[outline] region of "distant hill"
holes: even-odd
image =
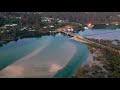
[[[120,12],[0,12],[0,17],[5,17],[3,16],[9,17],[22,16],[20,15],[27,16],[31,16],[31,17],[35,15],[45,16],[50,17],[58,18],[71,21],[75,22],[86,23],[91,22],[95,24],[98,23],[110,23],[119,22],[120,24]]]
[[[58,18],[63,19],[67,19],[67,20],[79,22],[84,23],[90,22],[97,23],[103,23],[116,22],[120,22],[120,12],[43,12],[42,15],[45,16]]]

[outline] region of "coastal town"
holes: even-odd
[[[108,15],[107,17],[108,12],[106,15],[107,19],[104,21],[101,19],[94,18],[94,20],[91,16],[91,20],[83,20],[84,17],[80,20],[77,19],[76,22],[74,18],[69,19],[65,19],[66,16],[60,17],[63,15],[59,15],[60,13],[54,14],[56,13],[51,13],[45,12],[47,13],[40,13],[24,12],[22,13],[19,12],[15,13],[6,13],[0,14],[0,50],[2,51],[2,48],[11,42],[15,41],[16,42],[20,40],[23,40],[27,38],[35,38],[35,37],[39,38],[44,36],[57,35],[62,34],[60,35],[67,36],[68,40],[73,40],[87,47],[89,51],[89,56],[88,54],[87,60],[77,67],[76,67],[74,75],[70,76],[68,75],[74,71],[70,71],[67,73],[68,77],[77,78],[119,78],[120,76],[120,70],[119,72],[120,66],[120,61],[119,63],[120,57],[120,41],[117,37],[117,39],[107,40],[103,38],[92,38],[95,36],[104,35],[116,32],[119,34],[120,25],[119,20],[120,20],[118,12],[117,15]],[[93,32],[101,30],[100,32],[103,31],[100,29],[104,29],[104,31],[108,31],[109,29],[109,32],[98,33],[95,33],[91,35],[82,35],[82,33],[87,32]],[[76,14],[75,18],[79,16],[77,15],[86,15],[86,17],[88,13],[84,13],[79,14],[73,13]],[[2,63],[1,62],[0,75],[2,75],[2,69],[4,73],[4,68],[2,67]],[[90,15],[94,15],[92,16],[97,17],[97,13],[91,14],[91,12]],[[65,71],[64,69],[67,65],[62,68],[58,69],[58,72],[63,69]],[[2,56],[2,52],[1,53],[0,60],[5,57]],[[7,64],[3,64],[3,66],[7,68]],[[72,70],[72,66],[68,69]],[[105,15],[104,14],[101,18],[105,17]],[[82,58],[77,59],[80,61],[81,59]],[[59,78],[63,78],[61,77],[56,77]],[[74,62],[77,63],[78,61]],[[70,17],[72,16],[67,16]]]

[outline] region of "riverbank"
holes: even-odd
[[[78,70],[75,77],[78,78],[113,78],[117,77],[116,78],[120,77],[119,72],[119,66],[120,54],[117,52],[110,50],[106,48],[107,49],[103,49],[94,45],[88,45],[90,53],[88,58],[87,60]],[[104,40],[102,40],[102,42],[104,41],[104,44],[109,42]],[[109,45],[111,45],[110,43]],[[114,46],[116,46],[115,44]]]
[[[89,54],[86,60],[81,66],[83,66],[87,64],[92,64],[93,62],[93,53],[92,55],[89,51]]]
[[[76,41],[72,41],[76,43],[77,48],[78,48],[76,53],[75,54],[73,58],[72,56],[72,58],[64,68],[58,71],[54,77],[55,78],[69,78],[74,77],[76,72],[77,72],[77,70],[83,63],[87,58],[89,53],[87,46],[80,43]]]
[[[86,61],[78,70],[75,77],[78,78],[106,78],[107,77],[106,72],[107,74],[107,70],[103,67],[104,65],[105,64],[101,61],[97,59],[100,57],[101,57],[101,52],[99,50],[95,49],[94,50],[96,51],[92,52],[94,53],[90,52],[89,56]]]
[[[92,64],[94,62],[93,59],[94,56],[98,56],[96,54],[92,54],[90,51],[89,54],[87,58],[83,64],[80,66],[84,66],[86,64]],[[82,42],[83,43],[87,43],[85,41],[78,39],[74,37],[73,37],[70,39],[77,41],[81,43]]]

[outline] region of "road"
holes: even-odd
[[[108,49],[119,53],[120,55],[120,50],[117,50],[109,46],[106,46],[99,43],[97,43],[93,41],[89,40],[86,38],[82,36],[78,35],[75,34],[71,32],[67,32],[62,30],[59,30],[59,32],[63,33],[69,36],[73,37],[74,40],[77,40],[85,44],[90,43],[88,44],[93,44],[97,45],[97,46],[102,48],[105,49],[107,48]]]

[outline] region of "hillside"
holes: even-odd
[[[120,12],[0,12],[0,17],[14,17],[25,16],[29,16],[33,17],[37,15],[38,16],[42,16],[51,17],[58,18],[71,21],[75,22],[86,23],[90,22],[95,23],[104,23],[119,22],[120,24]]]
[[[57,18],[66,19],[71,21],[75,21],[83,23],[91,22],[96,23],[101,23],[116,22],[120,22],[120,12],[43,12],[42,15],[45,16],[53,17]]]

